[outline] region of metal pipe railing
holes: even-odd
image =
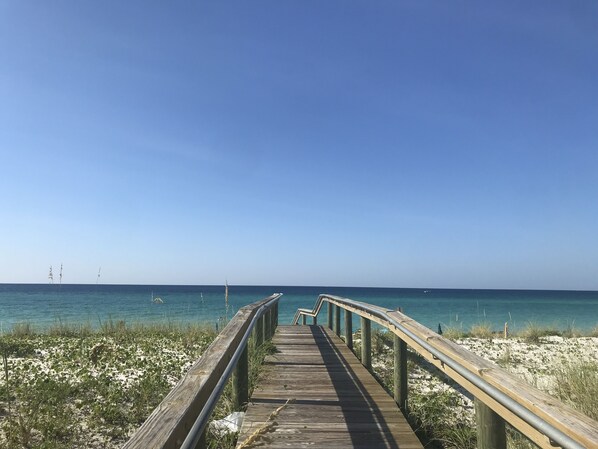
[[[324,301],[330,302],[339,305],[346,305],[375,317],[393,326],[416,343],[436,359],[443,363],[526,423],[547,437],[556,444],[566,449],[585,449],[585,447],[548,422],[519,403],[482,378],[466,368],[459,362],[436,348],[403,325],[399,321],[388,315],[386,311],[376,306],[354,300],[328,295],[320,295],[311,311],[307,309],[298,309],[293,319],[293,324],[297,324],[300,315],[317,316]]]

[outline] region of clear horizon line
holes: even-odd
[[[353,286],[331,285],[292,285],[274,284],[270,285],[264,284],[228,284],[229,287],[276,287],[299,288],[332,288],[355,289],[388,289],[421,290],[470,290],[493,291],[497,290],[506,291],[552,291],[575,292],[598,292],[598,290],[582,289],[553,288],[549,289],[537,288],[501,288],[485,287],[481,288],[463,287],[398,287],[376,286]],[[125,283],[53,283],[31,282],[0,282],[0,285],[20,285],[75,286],[142,286],[163,287],[167,286],[182,287],[218,287],[222,286],[224,288],[225,284],[169,284],[159,283],[155,284]]]

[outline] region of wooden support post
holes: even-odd
[[[333,309],[334,305],[332,303],[328,302],[327,305],[327,310],[328,324],[328,328],[331,329],[333,328]]]
[[[407,402],[408,398],[408,382],[407,359],[407,343],[395,335],[394,338],[394,398],[396,403],[406,416],[408,412]]]
[[[254,338],[255,348],[256,348],[260,347],[263,343],[264,339],[263,338],[264,333],[263,328],[263,317],[257,320],[254,330]]]
[[[332,307],[332,325],[331,329],[332,329],[335,334],[336,332],[336,310],[339,307],[333,304]]]
[[[264,313],[263,317],[264,323],[264,342],[270,339],[271,337],[271,328],[270,330],[271,324],[270,315],[271,311],[269,310]]]
[[[302,325],[306,325],[306,316],[305,314],[301,314],[301,323]]]
[[[352,350],[353,348],[353,344],[352,321],[352,312],[345,309],[344,314],[344,328],[345,342],[348,348]]]
[[[232,384],[233,390],[233,402],[234,410],[240,411],[248,402],[249,397],[248,394],[248,349],[246,344],[245,347],[238,361],[233,373],[233,380]]]
[[[275,314],[275,325],[276,329],[278,327],[279,317],[279,302],[277,301],[274,306]]]
[[[475,397],[474,403],[475,407],[477,430],[477,449],[506,449],[506,440],[505,421],[489,407]]]
[[[371,369],[371,322],[368,318],[361,317],[361,364],[369,370]]]
[[[334,318],[334,331],[338,337],[339,336],[340,336],[341,331],[340,320],[340,311],[341,307],[337,305],[336,307],[335,305]]]
[[[313,318],[313,324],[314,326],[317,325],[317,315],[314,315]]]
[[[273,305],[270,309],[271,333],[270,336],[272,339],[274,335],[276,330],[276,312],[275,305]]]
[[[202,434],[194,449],[207,449],[206,435],[207,429],[202,433]]]

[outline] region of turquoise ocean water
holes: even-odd
[[[498,290],[420,289],[384,288],[312,287],[266,286],[229,286],[229,318],[241,307],[276,292],[284,293],[280,305],[280,323],[289,323],[298,307],[312,308],[319,293],[329,293],[394,309],[401,307],[408,315],[435,330],[440,322],[443,326],[459,326],[467,331],[475,323],[488,322],[498,331],[508,322],[511,329],[523,328],[528,322],[564,329],[571,327],[587,330],[598,325],[598,292],[578,291]],[[163,322],[200,322],[212,325],[225,317],[224,286],[90,285],[0,284],[0,330],[7,331],[16,323],[27,322],[41,329],[60,322],[70,324],[88,323],[95,327],[108,320],[123,320],[128,323]],[[152,294],[163,298],[164,304],[151,303]],[[325,312],[319,321],[325,321]]]

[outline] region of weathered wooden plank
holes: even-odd
[[[265,368],[252,395],[239,439],[240,444],[253,432],[269,424],[267,433],[256,442],[256,447],[270,448],[317,447],[336,448],[397,448],[422,449],[421,445],[394,401],[354,355],[332,331],[316,326],[279,326],[274,342],[278,352],[266,358]],[[273,425],[268,417],[282,406]]]
[[[256,445],[251,447],[275,449],[311,448],[344,449],[348,448],[359,449],[386,449],[390,447],[398,449],[421,449],[421,444],[414,442],[408,442],[397,445],[392,440],[407,434],[387,435],[384,434],[358,433],[347,434],[344,430],[336,430],[323,428],[319,429],[306,430],[298,429],[282,429],[274,428],[272,432],[268,434],[268,438],[264,444]]]

